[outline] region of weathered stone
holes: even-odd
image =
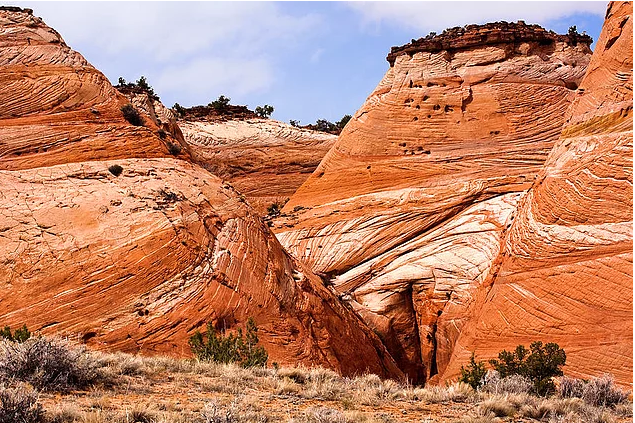
[[[586,379],[610,371],[621,385],[632,385],[633,359],[633,222],[633,187],[632,183],[633,157],[633,7],[631,2],[611,2],[608,7],[605,23],[586,75],[567,114],[567,122],[546,164],[521,204],[515,220],[504,240],[502,254],[486,283],[489,288],[480,295],[473,308],[473,315],[463,329],[444,379],[455,377],[472,350],[481,358],[491,358],[501,349],[538,340],[558,343],[567,353],[566,373]]]
[[[289,256],[266,226],[233,188],[191,161],[187,153],[171,156],[157,124],[171,119],[141,97],[132,100],[145,114],[143,128],[126,123],[119,107],[129,101],[77,53],[67,48],[59,35],[40,20],[24,12],[4,10],[0,12],[0,196],[0,314],[3,325],[27,325],[32,331],[69,335],[101,349],[189,356],[188,337],[210,321],[219,328],[235,329],[254,316],[260,337],[272,360],[284,364],[322,365],[349,374],[372,372],[391,378],[402,375],[376,335],[336,298],[309,269]]]
[[[199,119],[187,116],[179,122],[194,160],[233,185],[261,215],[266,215],[271,204],[283,205],[312,173],[337,138],[333,135],[320,132],[297,128],[285,123],[269,119],[229,119],[219,120]]]
[[[569,106],[592,55],[587,43],[573,43],[565,36],[552,35],[541,29],[519,25],[519,31],[540,33],[538,38],[497,36],[497,29],[487,25],[474,27],[454,37],[451,44],[462,48],[430,49],[418,48],[408,54],[397,52],[393,66],[348,125],[311,177],[304,183],[282,210],[290,216],[276,221],[275,231],[285,248],[324,277],[381,336],[390,352],[411,379],[420,382],[444,373],[452,355],[455,343],[469,317],[470,308],[500,253],[501,244],[524,192],[532,185],[560,133]],[[490,33],[484,43],[475,42],[474,31]],[[504,30],[514,34],[514,26]]]

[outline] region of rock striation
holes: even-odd
[[[337,137],[330,134],[298,128],[275,120],[254,118],[240,119],[211,119],[186,115],[184,119],[179,120],[179,125],[195,161],[233,185],[240,192],[245,195],[250,204],[262,215],[266,215],[271,204],[283,205],[304,182],[316,168],[326,153],[334,144]]]
[[[27,10],[22,13],[4,9],[0,13],[0,78],[3,82],[3,88],[0,92],[0,169],[15,170],[87,160],[112,159],[135,156],[152,157],[170,156],[166,144],[156,136],[158,128],[149,118],[144,126],[133,126],[126,121],[120,109],[129,101],[114,89],[103,74],[93,67],[78,53],[70,49],[59,34]]]
[[[300,187],[282,211],[289,216],[276,221],[275,231],[284,246],[296,257],[308,265],[380,335],[385,345],[411,380],[422,382],[443,375],[475,299],[484,288],[490,271],[499,256],[506,231],[514,220],[517,207],[527,189],[531,187],[561,132],[567,110],[584,75],[591,56],[588,37],[552,34],[534,25],[501,23],[467,27],[392,50],[387,60],[392,64],[381,82],[352,119],[311,177]]]
[[[308,268],[288,255],[268,228],[232,187],[189,160],[187,153],[172,157],[156,123],[170,120],[153,113],[157,104],[144,108],[140,97],[136,107],[146,110],[144,126],[134,126],[125,121],[119,108],[129,101],[109,84],[105,77],[65,44],[61,37],[28,10],[0,8],[0,176],[0,313],[2,323],[14,326],[26,323],[31,330],[75,336],[95,348],[146,353],[188,354],[187,337],[210,321],[217,327],[231,329],[253,316],[259,327],[261,340],[273,361],[290,364],[323,365],[347,374],[373,372],[390,378],[403,375],[377,336],[334,296]]]
[[[586,75],[566,116],[566,124],[543,169],[520,205],[517,215],[503,242],[501,254],[486,281],[488,288],[479,295],[469,323],[465,325],[444,378],[453,378],[473,350],[482,358],[489,358],[501,349],[538,339],[556,342],[567,351],[566,373],[586,379],[610,371],[622,385],[632,385],[633,359],[633,178],[633,2],[611,2],[608,7],[605,22]]]

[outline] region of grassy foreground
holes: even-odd
[[[80,422],[91,423],[112,422],[173,423],[198,422],[209,423],[268,422],[313,422],[317,423],[374,422],[497,422],[501,421],[596,422],[632,422],[632,402],[627,400],[613,407],[598,407],[589,405],[579,398],[537,398],[524,393],[491,394],[475,391],[465,384],[422,388],[403,385],[391,380],[382,381],[375,374],[345,379],[327,369],[282,368],[276,369],[255,368],[245,369],[235,365],[223,365],[162,357],[143,357],[124,354],[93,353],[108,383],[99,383],[86,390],[63,393],[46,391],[38,396],[46,412],[46,420],[53,422]]]

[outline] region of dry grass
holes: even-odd
[[[538,398],[525,393],[497,393],[476,392],[463,383],[446,386],[416,387],[390,380],[383,380],[374,375],[345,378],[330,370],[319,368],[243,368],[236,365],[218,364],[161,357],[143,357],[124,354],[92,353],[91,361],[104,378],[87,389],[63,393],[47,392],[40,393],[40,402],[46,411],[46,422],[55,423],[263,423],[267,422],[324,423],[451,422],[459,421],[477,423],[517,420],[553,422],[621,422],[632,421],[631,403],[622,402],[613,407],[595,407],[578,398]],[[518,390],[516,380],[510,390]]]

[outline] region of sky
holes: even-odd
[[[231,103],[247,105],[250,109],[266,104],[274,106],[273,118],[282,121],[297,120],[304,124],[326,119],[335,122],[346,114],[354,114],[390,67],[385,58],[391,46],[402,45],[435,31],[439,33],[449,27],[503,20],[510,21],[524,20],[528,24],[536,23],[563,34],[574,24],[580,32],[585,31],[596,40],[601,30],[607,2],[246,2],[51,2],[19,1],[16,5],[33,9],[34,13],[59,32],[69,46],[78,51],[115,84],[120,76],[131,82],[144,75],[167,107],[177,102],[183,106],[206,104],[223,95],[231,98]]]

